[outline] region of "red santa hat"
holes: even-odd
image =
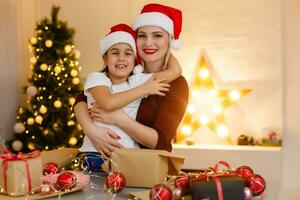
[[[136,41],[136,32],[128,25],[123,23],[112,26],[110,31],[105,37],[100,40],[100,52],[102,56],[106,53],[109,48],[115,44],[120,43],[126,43],[130,45],[134,52],[137,62],[138,63],[140,63],[140,59],[137,52]],[[142,66],[138,65],[134,67],[134,73],[138,73],[143,71],[143,70]]]
[[[148,4],[143,7],[143,8],[139,16],[137,16],[132,25],[133,29],[136,30],[140,27],[150,25],[158,26],[162,28],[171,35],[171,47],[176,50],[180,49],[181,47],[181,43],[179,39],[179,36],[182,29],[182,12],[179,10],[172,7],[167,6],[159,4]]]

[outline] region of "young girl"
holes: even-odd
[[[142,73],[140,66],[134,67],[135,61],[139,59],[137,55],[136,44],[136,36],[134,31],[127,24],[119,24],[111,27],[111,32],[104,37],[100,43],[100,52],[104,59],[105,69],[101,72],[95,72],[89,75],[84,85],[84,93],[87,97],[88,107],[90,108],[94,102],[103,109],[107,111],[111,111],[122,108],[124,112],[128,114],[132,119],[136,118],[137,111],[142,97],[149,95],[155,95],[165,96],[164,92],[168,92],[169,84],[165,82],[169,82],[177,78],[181,73],[181,69],[174,57],[170,57],[166,70],[149,74]],[[119,140],[118,140],[121,145],[127,148],[138,148],[139,146],[135,141],[122,130],[119,127],[102,123],[98,121],[93,122],[98,126],[103,126],[108,128],[117,133]],[[80,152],[98,152],[93,145],[89,138],[85,136]]]

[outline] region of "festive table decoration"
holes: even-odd
[[[162,184],[156,184],[158,185],[154,185],[150,191],[149,195],[150,199],[151,200],[171,200],[172,198],[172,192],[170,188],[166,185]]]
[[[220,89],[215,86],[209,64],[208,60],[205,56],[201,56],[200,59],[199,65],[196,70],[191,85],[190,102],[187,108],[187,111],[178,130],[176,139],[176,143],[181,143],[182,141],[189,142],[188,138],[192,138],[192,133],[196,131],[199,127],[205,127],[209,128],[212,132],[216,133],[219,137],[223,138],[230,144],[232,144],[231,138],[229,134],[229,128],[226,123],[224,111],[229,107],[237,103],[244,95],[248,94],[252,90],[248,89],[241,89],[237,88],[233,89]]]
[[[77,183],[77,179],[75,175],[71,172],[62,172],[57,178],[56,184],[60,190],[65,191],[63,190],[71,189],[75,187]]]
[[[122,173],[118,172],[111,172],[106,178],[105,184],[105,188],[109,191],[107,192],[116,193],[120,192],[125,186],[126,184],[126,179],[124,175]]]
[[[43,167],[43,175],[56,174],[60,172],[60,170],[58,164],[57,164],[53,162],[50,162],[46,163]]]
[[[42,175],[42,163],[39,151],[35,151],[27,154],[20,153],[16,154],[12,154],[10,151],[3,147],[0,147],[1,152],[2,150],[6,154],[0,154],[0,192],[12,196],[16,196],[25,195],[31,192],[35,188],[40,186],[41,182],[40,178]]]
[[[159,183],[163,183],[167,175],[177,175],[183,165],[184,159],[166,151],[161,150],[139,149],[129,149],[123,148],[113,152],[109,161],[107,161],[111,163],[105,163],[106,168],[102,169],[108,173],[111,171],[114,172],[121,172],[125,176],[126,180],[126,186],[133,187],[141,187],[152,188],[152,186]],[[145,177],[145,172],[150,175]],[[106,167],[109,166],[109,168]]]

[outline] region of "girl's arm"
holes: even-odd
[[[89,90],[91,94],[96,101],[96,102],[99,106],[107,111],[112,111],[121,108],[126,105],[139,98],[147,95],[151,95],[156,94],[162,96],[166,95],[162,92],[167,92],[170,84],[164,83],[163,84],[164,80],[155,79],[155,81],[153,77],[144,84],[129,90],[112,94],[107,86],[97,86],[90,89]]]
[[[169,58],[167,61],[166,68],[165,70],[153,73],[155,74],[155,76],[159,79],[163,79],[167,81],[164,81],[168,83],[174,80],[180,76],[182,72],[182,69],[178,61],[173,55],[174,54],[170,53]]]
[[[106,158],[110,156],[111,152],[112,152],[122,147],[123,146],[119,144],[117,140],[118,139],[118,135],[109,129],[104,127],[98,127],[94,125],[93,121],[89,115],[89,114],[86,102],[84,102],[84,99],[80,99],[74,106],[74,111],[78,122],[83,129],[84,132],[86,136],[90,139],[94,146],[103,157]]]

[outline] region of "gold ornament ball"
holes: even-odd
[[[72,83],[75,85],[79,84],[80,80],[77,76],[76,78],[74,78],[72,79]]]
[[[12,148],[16,151],[18,152],[19,151],[23,148],[23,144],[22,141],[18,140],[14,140],[12,144]]]
[[[31,37],[30,42],[31,44],[35,45],[37,42],[37,38],[35,37]]]
[[[34,64],[38,61],[37,60],[36,57],[31,57],[30,60],[31,63]]]
[[[27,119],[27,124],[29,125],[33,125],[34,123],[34,119],[31,117]]]
[[[74,77],[78,76],[78,71],[74,69],[72,69],[70,74],[71,74],[72,77]]]
[[[69,99],[69,103],[72,107],[75,102],[75,98],[74,97],[70,97]]]
[[[32,143],[28,143],[27,147],[28,147],[29,150],[35,150],[35,145]]]
[[[64,51],[67,53],[70,53],[72,49],[72,46],[71,45],[67,45],[64,47]]]
[[[43,114],[47,113],[47,107],[43,105],[41,105],[40,109],[39,107],[39,111],[42,115]]]
[[[77,138],[73,136],[73,137],[70,138],[68,142],[70,145],[76,145],[78,140],[77,139]]]
[[[60,100],[56,100],[54,103],[54,107],[56,108],[60,108],[62,106],[62,102]]]
[[[49,48],[53,46],[53,42],[50,40],[46,40],[45,45],[45,46]]]
[[[35,118],[35,122],[38,124],[42,124],[43,118],[41,115],[37,115]]]
[[[58,74],[61,73],[62,70],[60,66],[57,65],[56,67],[55,65],[54,72]]]
[[[47,71],[48,67],[48,65],[44,63],[40,65],[40,69],[43,71]]]
[[[72,126],[76,124],[75,123],[73,120],[69,120],[67,123],[68,126]]]

